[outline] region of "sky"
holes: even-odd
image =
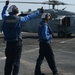
[[[42,5],[42,4],[17,4],[17,3],[11,3],[9,4],[9,7],[10,5],[16,5],[18,8],[19,9],[19,13],[21,13],[21,11],[28,11],[28,9],[31,9],[31,10],[36,10],[37,8],[41,8],[43,6],[44,9],[48,9],[49,7],[48,5]],[[56,8],[61,9],[65,8],[66,7],[66,9],[64,10],[71,11],[71,12],[75,12],[75,6],[71,6],[71,5],[63,5],[63,6],[61,5],[60,6],[56,6]],[[47,0],[9,0],[9,1],[24,1],[24,2],[43,2]],[[63,1],[62,0],[58,0],[69,4],[75,4],[75,0],[63,0]],[[5,3],[0,3],[0,19],[1,19],[1,12],[2,12],[3,7],[5,5]],[[0,1],[6,1],[6,0],[0,0]],[[47,1],[48,1],[48,0]]]

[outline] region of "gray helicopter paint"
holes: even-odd
[[[71,33],[69,34],[74,33],[75,33],[75,13],[63,10],[53,9],[47,9],[45,10],[44,11],[44,12],[49,13],[52,15],[51,20],[49,22],[50,27],[51,25],[52,30],[54,33],[58,33],[59,31],[59,30],[64,28],[62,24],[62,19],[65,17],[70,17],[70,26],[67,26],[66,29],[65,33],[67,34]],[[38,31],[38,27],[41,20],[41,15],[39,15],[39,16],[25,23],[23,23],[22,31],[24,32],[28,32],[37,33]],[[22,11],[22,14],[31,14],[32,12],[36,12],[34,11],[28,11],[24,13]],[[0,31],[1,29],[2,21],[0,21]],[[21,15],[21,14],[20,13],[20,15]],[[60,29],[59,28],[60,26]]]

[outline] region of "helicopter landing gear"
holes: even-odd
[[[71,37],[71,34],[67,34],[63,32],[58,32],[58,37],[61,38],[67,38]]]
[[[65,37],[65,33],[63,32],[58,32],[58,37],[61,38]]]

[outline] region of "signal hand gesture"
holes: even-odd
[[[7,7],[9,4],[9,0],[7,0],[6,3]]]
[[[43,13],[44,11],[43,6],[40,10],[40,13]]]

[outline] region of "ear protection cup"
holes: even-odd
[[[48,14],[46,14],[45,17],[46,21],[48,18]]]
[[[51,17],[51,14],[49,13],[43,13],[41,17],[43,19],[49,20],[48,19],[50,15]]]
[[[49,20],[50,19],[50,15],[46,14],[45,17],[46,20]]]
[[[15,14],[17,14],[19,12],[18,8],[14,8],[12,13]]]
[[[13,14],[17,14],[19,12],[18,8],[14,5],[12,10],[13,12]]]

